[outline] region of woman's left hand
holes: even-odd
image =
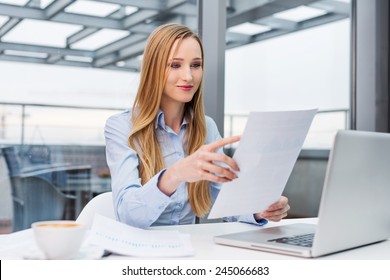
[[[262,218],[269,220],[269,221],[278,222],[283,218],[287,216],[287,213],[290,208],[287,197],[281,196],[279,200],[276,202],[272,204],[264,211],[260,213],[256,213],[255,216],[256,220],[260,220]]]

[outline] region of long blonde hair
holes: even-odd
[[[177,24],[166,24],[159,27],[152,32],[148,39],[143,58],[140,83],[132,112],[132,129],[128,141],[130,147],[136,150],[140,159],[139,170],[142,184],[146,183],[156,174],[165,167],[160,147],[155,132],[155,122],[159,109],[161,98],[169,71],[168,60],[170,51],[175,41],[179,39],[178,46],[183,39],[191,37],[197,40],[200,46],[203,59],[204,55],[203,46],[198,36],[187,27]],[[201,145],[205,144],[206,134],[206,125],[203,100],[203,78],[200,83],[199,87],[191,101],[185,104],[185,118],[189,121],[186,130],[186,135],[185,150],[188,155],[194,153]],[[188,192],[190,205],[197,216],[204,216],[209,210],[212,202],[209,190],[209,181],[199,181],[197,182],[188,183]]]

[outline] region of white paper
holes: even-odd
[[[122,255],[142,257],[168,257],[189,256],[194,254],[190,239],[190,235],[181,233],[177,231],[163,230],[146,230],[137,228],[127,225],[97,214],[94,219],[89,238],[89,242],[98,245],[111,252]]]
[[[30,229],[23,230],[8,234],[0,234],[0,259],[23,259],[26,254],[32,251],[39,251],[33,235],[33,231],[30,227]]]
[[[222,185],[221,190],[210,212],[208,218],[212,219],[216,218],[257,213],[266,210],[268,206],[278,200],[282,193],[296,161],[317,110],[311,110],[292,111],[274,112],[250,112],[249,117],[238,147],[233,157],[238,164],[240,170],[237,174],[239,178]]]

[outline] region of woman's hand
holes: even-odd
[[[239,171],[237,163],[230,157],[224,154],[216,153],[216,151],[226,145],[240,141],[240,136],[234,136],[232,137],[220,139],[212,143],[200,147],[196,152],[177,162],[168,168],[160,179],[159,183],[159,187],[164,193],[169,194],[173,193],[181,182],[194,182],[202,180],[205,180],[222,183],[231,181],[237,177],[235,173],[231,170]]]
[[[279,200],[276,202],[272,204],[264,211],[260,213],[256,213],[255,215],[255,219],[259,221],[262,217],[270,221],[277,222],[278,222],[283,218],[287,216],[287,213],[290,208],[287,197],[281,196]]]

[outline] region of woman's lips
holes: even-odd
[[[178,86],[179,89],[180,87],[180,89],[185,91],[189,91],[194,87],[191,85],[181,85],[183,86]]]

